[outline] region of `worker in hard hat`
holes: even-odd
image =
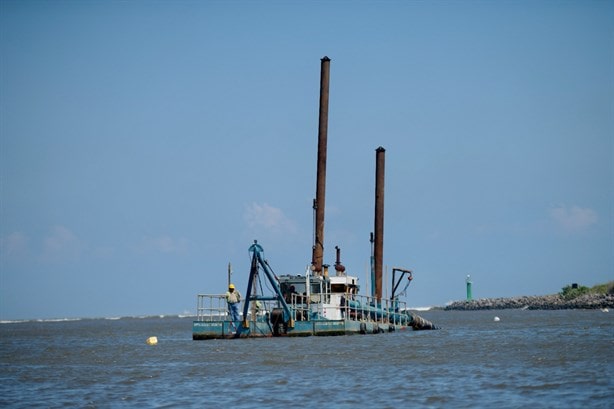
[[[230,284],[228,290],[226,294],[226,298],[228,305],[230,315],[233,322],[239,321],[239,304],[241,300],[241,295],[237,289],[236,291],[234,284]]]

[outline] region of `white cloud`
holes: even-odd
[[[263,204],[253,203],[245,207],[244,218],[247,225],[250,230],[259,230],[263,229],[267,232],[275,234],[286,233],[295,234],[297,229],[295,223],[284,215],[281,209],[273,207],[265,203]]]
[[[138,247],[138,251],[143,253],[150,252],[169,254],[174,253],[187,253],[189,243],[188,240],[182,237],[178,238],[173,238],[167,235],[162,235],[160,236],[147,236],[143,237]]]
[[[79,238],[70,230],[64,226],[59,225],[53,227],[50,233],[43,241],[43,248],[42,259],[45,261],[73,261],[79,258],[84,247]]]
[[[27,253],[28,243],[28,237],[22,232],[13,232],[7,236],[0,238],[0,254],[4,257],[17,257]]]
[[[598,215],[592,208],[583,208],[574,205],[569,208],[564,205],[561,206],[555,207],[550,209],[550,215],[557,225],[567,230],[577,231],[585,229],[594,224],[598,221]]]

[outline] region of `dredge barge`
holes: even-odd
[[[317,176],[316,197],[314,201],[315,230],[311,264],[307,266],[304,275],[276,275],[265,258],[263,247],[255,241],[249,248],[251,255],[251,267],[240,320],[234,321],[230,317],[225,294],[198,294],[197,299],[197,316],[193,324],[193,340],[286,336],[313,336],[360,334],[374,334],[409,329],[437,329],[432,323],[410,312],[398,296],[404,294],[413,277],[410,270],[398,268],[392,270],[392,293],[389,299],[382,296],[384,172],[384,147],[376,148],[375,227],[371,237],[372,250],[371,259],[371,296],[361,295],[358,277],[347,274],[340,260],[340,248],[336,247],[335,275],[329,275],[328,267],[323,260],[326,160],[330,59],[324,56],[321,61],[321,70]],[[404,289],[398,291],[405,279]]]

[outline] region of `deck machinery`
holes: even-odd
[[[236,322],[230,321],[224,295],[198,294],[198,317],[193,323],[193,339],[197,340],[227,338],[328,335],[371,334],[396,331],[411,328],[416,330],[436,328],[432,323],[410,312],[402,302],[394,295],[388,299],[379,299],[359,294],[358,277],[342,274],[332,276],[311,274],[311,267],[306,268],[305,275],[276,275],[265,258],[262,246],[255,241],[249,248],[251,255],[251,266],[247,291],[243,305],[242,319]],[[411,280],[411,272],[407,270],[394,269],[402,274],[397,277],[393,273],[393,289],[398,288],[407,273],[409,276],[405,289]]]

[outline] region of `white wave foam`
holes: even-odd
[[[422,307],[409,307],[408,310],[419,311],[428,311],[432,309],[434,307],[430,306],[426,306]]]
[[[67,322],[80,321],[84,319],[82,318],[51,318],[47,319],[35,319],[13,320],[0,320],[0,324],[5,324],[26,323],[36,322],[39,323],[46,323]]]
[[[31,321],[40,322],[65,322],[80,321],[84,319],[82,318],[52,318],[50,319],[39,319],[33,320]]]
[[[31,321],[29,320],[0,320],[0,324],[9,324],[22,323],[26,323]]]
[[[189,311],[185,311],[185,314],[169,314],[147,315],[119,316],[97,317],[73,318],[50,318],[28,319],[0,320],[0,325],[3,324],[30,323],[28,322],[44,323],[69,322],[87,320],[102,320],[115,321],[125,319],[162,319],[178,317],[179,318],[188,318],[195,317],[195,315]]]

